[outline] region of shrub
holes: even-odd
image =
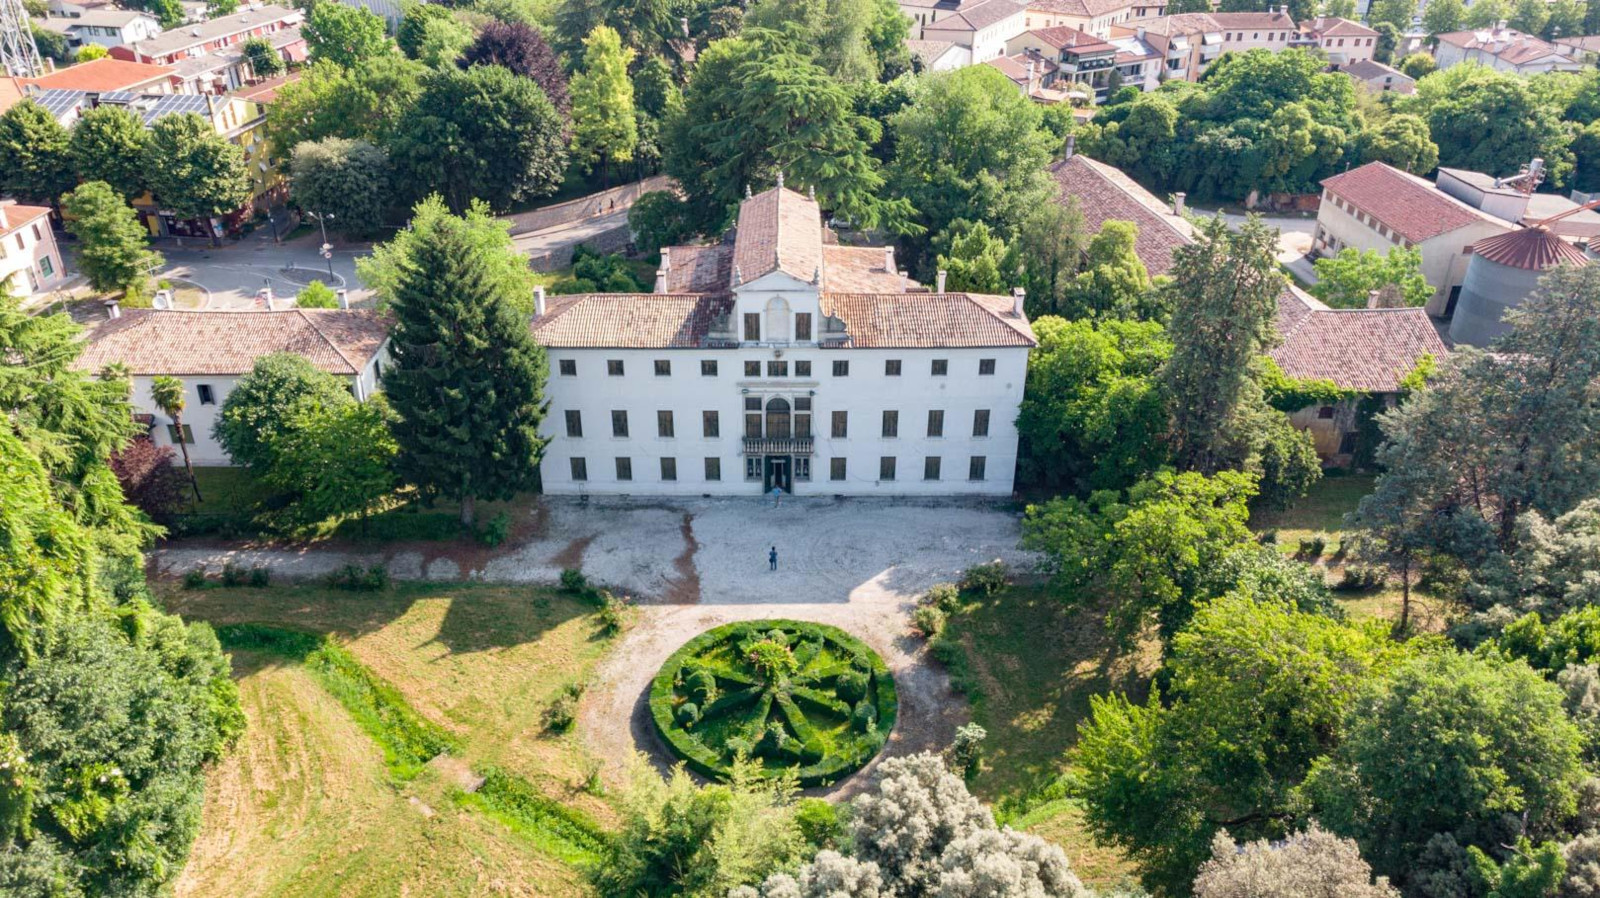
[[[563,569],[560,575],[560,586],[563,591],[575,594],[581,593],[587,589],[588,583],[586,576],[578,569]]]
[[[246,581],[246,573],[237,565],[230,560],[223,565],[221,576],[221,582],[224,587],[235,587],[243,585]]]
[[[156,446],[149,438],[141,437],[133,440],[125,447],[111,456],[110,465],[128,501],[153,519],[160,521],[181,510],[189,499],[188,486],[180,468],[173,466],[174,452],[173,448]]]
[[[969,777],[977,773],[981,763],[983,742],[987,736],[986,730],[981,725],[969,723],[959,728],[948,752],[951,767]]]
[[[942,632],[946,622],[946,613],[936,605],[920,605],[914,611],[912,617],[913,625],[924,638],[931,639],[936,637]]]
[[[198,566],[186,572],[183,577],[183,584],[184,588],[192,590],[203,588],[207,582],[207,574],[204,566]]]
[[[1382,568],[1374,565],[1358,564],[1349,564],[1343,568],[1340,579],[1334,588],[1341,591],[1368,591],[1382,588],[1386,582],[1386,575]]]
[[[508,513],[500,512],[491,518],[477,534],[480,542],[485,545],[492,548],[500,546],[509,538],[511,527],[511,519]]]
[[[597,616],[601,626],[602,633],[607,636],[614,636],[622,631],[626,622],[625,612],[626,603],[605,591],[601,606],[597,612]]]
[[[354,591],[379,592],[389,586],[389,575],[386,567],[378,563],[365,568],[354,564],[343,566],[328,576],[328,585],[332,588]]]
[[[842,843],[846,835],[845,825],[836,807],[828,801],[817,798],[805,798],[795,803],[795,819],[803,837],[810,846],[821,849],[835,848]]]
[[[547,729],[556,733],[567,733],[576,722],[578,703],[585,689],[584,683],[575,681],[566,685],[545,711],[544,722]]]
[[[970,566],[963,574],[959,586],[961,591],[985,598],[993,595],[1007,586],[1007,575],[1004,563],[997,561]]]
[[[851,721],[856,730],[864,733],[876,729],[877,709],[872,703],[862,700],[856,704],[851,716]]]
[[[853,669],[840,675],[836,683],[836,692],[839,698],[851,704],[858,702],[864,697],[870,682],[869,676],[865,672]]]
[[[254,566],[249,572],[248,582],[251,587],[256,588],[266,588],[270,582],[270,569],[264,566]]]
[[[1303,537],[1299,540],[1297,556],[1305,560],[1314,560],[1321,557],[1326,547],[1328,536],[1324,533],[1318,532],[1307,537]]]
[[[699,706],[691,701],[678,706],[675,716],[679,724],[685,729],[689,729],[701,719]]]
[[[924,599],[924,603],[935,607],[947,614],[955,613],[959,609],[960,599],[960,591],[958,585],[951,583],[938,583],[930,588]]]

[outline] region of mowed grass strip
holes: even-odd
[[[589,816],[544,796],[525,780],[497,767],[490,767],[481,771],[485,781],[475,793],[458,793],[458,801],[465,806],[479,810],[528,840],[537,848],[569,864],[584,867],[600,862],[608,851],[608,837]]]
[[[279,627],[249,623],[225,625],[216,629],[224,649],[242,649],[270,653],[304,664],[320,683],[348,711],[359,726],[382,748],[388,769],[400,782],[413,779],[427,762],[439,754],[457,749],[459,744],[446,730],[422,717],[408,705],[398,691],[374,675],[349,652],[326,637]]]

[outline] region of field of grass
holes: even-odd
[[[382,749],[312,670],[278,654],[235,650],[235,670],[252,724],[240,747],[212,772],[202,838],[180,884],[179,895],[453,895],[458,894],[585,895],[580,875],[557,848],[523,832],[543,802],[553,800],[604,821],[613,814],[606,802],[582,790],[591,764],[574,737],[546,731],[544,711],[569,682],[583,679],[607,646],[591,608],[554,591],[533,588],[407,583],[381,593],[352,593],[307,586],[187,591],[164,585],[165,604],[189,618],[222,624],[265,624],[327,635],[427,721],[442,727],[459,747],[454,768],[428,763],[412,779],[397,778]],[[500,770],[515,781],[498,791],[493,807],[459,798],[460,773],[467,768]]]

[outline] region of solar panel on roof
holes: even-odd
[[[87,92],[75,90],[55,89],[49,89],[33,95],[33,99],[54,117],[58,120],[64,119],[86,103]]]

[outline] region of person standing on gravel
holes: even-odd
[[[771,547],[769,554],[769,570],[774,571],[778,570],[778,556],[775,545]]]

